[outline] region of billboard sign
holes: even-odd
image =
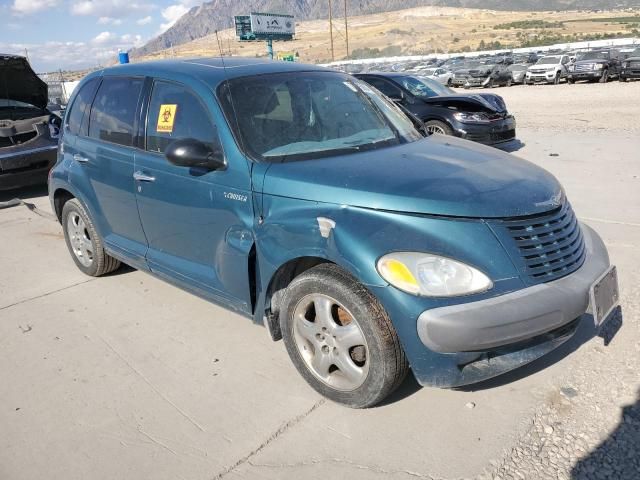
[[[293,15],[264,13],[250,13],[252,34],[259,35],[283,36],[290,37],[295,35],[295,23]]]

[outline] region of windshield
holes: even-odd
[[[389,113],[398,111],[371,89],[364,90],[355,78],[337,73],[321,72],[294,72],[244,77],[231,80],[220,86],[219,93],[226,115],[242,145],[252,157],[271,162],[311,159],[375,149],[417,140],[423,138],[406,117]]]
[[[544,65],[555,64],[553,65],[560,63],[560,57],[554,56],[550,56],[548,57],[544,57],[538,60],[536,64],[537,65]]]
[[[424,69],[422,73],[427,76],[432,76],[434,75],[436,70],[434,69]]]
[[[446,95],[455,95],[456,92],[438,82],[428,78],[416,76],[405,76],[394,79],[415,96],[421,98],[428,98]]]
[[[592,60],[605,59],[609,57],[608,52],[584,52],[586,53],[581,53],[577,55],[577,60]]]

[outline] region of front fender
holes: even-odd
[[[259,273],[259,298],[255,321],[261,321],[264,310],[264,297],[273,276],[281,266],[292,260],[303,257],[314,257],[328,260],[344,268],[363,284],[369,287],[384,287],[388,285],[376,270],[376,262],[382,255],[395,251],[408,251],[427,252],[454,258],[474,266],[485,272],[494,283],[494,288],[482,294],[452,299],[432,299],[413,297],[422,309],[476,300],[481,296],[494,296],[521,288],[523,284],[516,269],[506,253],[491,231],[482,220],[407,214],[264,195],[262,222],[256,226],[256,248]],[[335,226],[326,237],[322,236],[317,217],[324,217],[334,221]],[[402,305],[386,306],[401,317]]]

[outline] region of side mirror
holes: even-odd
[[[199,168],[210,170],[220,170],[226,167],[224,160],[223,152],[219,149],[215,150],[210,146],[198,140],[190,138],[176,140],[169,144],[165,151],[165,156],[171,164],[182,167]]]

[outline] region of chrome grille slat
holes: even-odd
[[[510,247],[509,242],[505,244],[524,275],[533,284],[555,280],[576,270],[582,265],[586,256],[586,250],[582,233],[577,218],[567,201],[562,206],[550,212],[539,215],[513,219],[496,222],[496,227],[500,226],[502,231],[510,238]]]

